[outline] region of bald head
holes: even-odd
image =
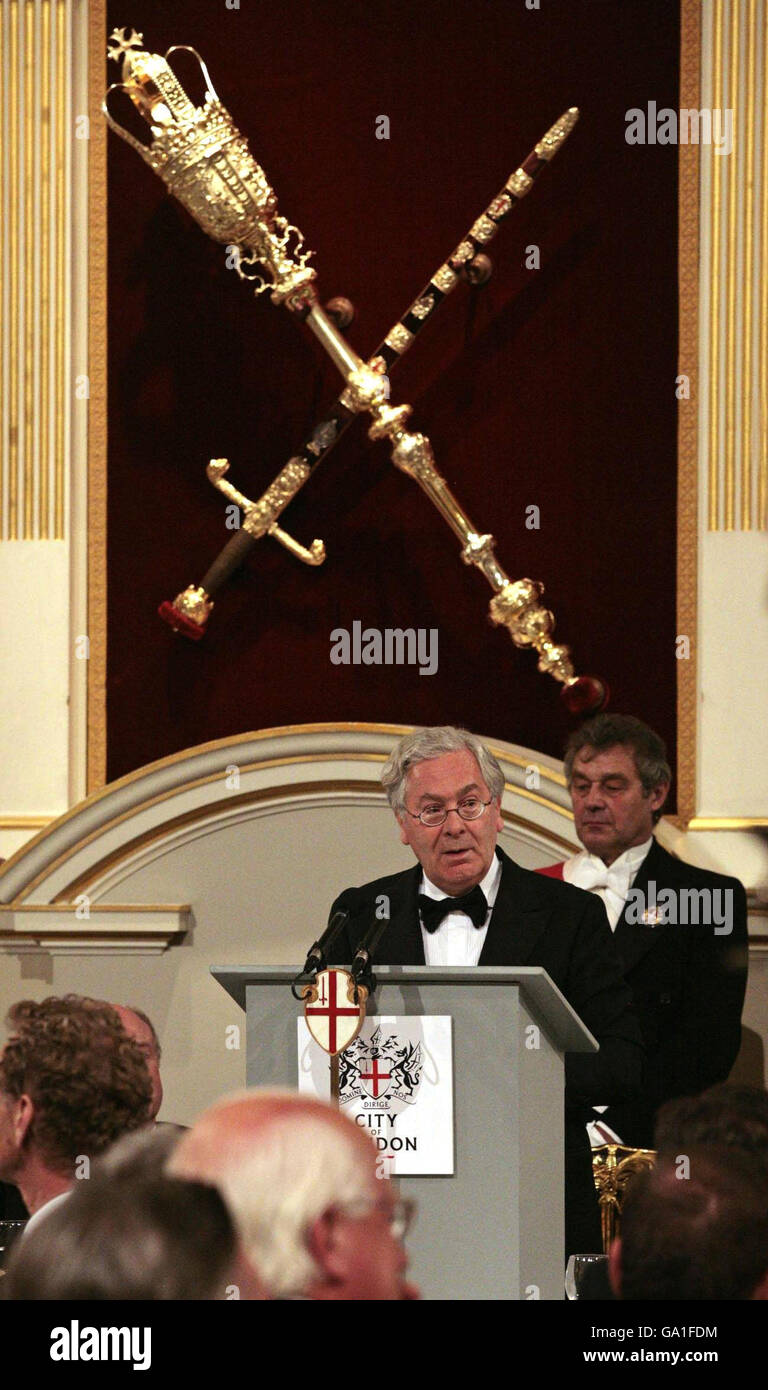
[[[154,1121],[160,1109],[163,1098],[163,1088],[159,1070],[160,1048],[156,1032],[149,1018],[140,1011],[121,1004],[112,1004],[113,1009],[118,1015],[124,1031],[139,1047],[145,1059],[152,1087],[152,1097],[148,1120]]]
[[[359,1127],[322,1102],[289,1091],[250,1091],[226,1098],[206,1112],[182,1138],[168,1163],[171,1173],[216,1184],[229,1204],[246,1254],[268,1296],[324,1298],[403,1298],[406,1255],[390,1229],[394,1199],[387,1181],[377,1181],[376,1149]]]
[[[224,1177],[246,1156],[253,1158],[254,1145],[262,1146],[278,1132],[283,1134],[307,1127],[318,1128],[342,1147],[350,1149],[361,1164],[371,1169],[370,1177],[375,1178],[375,1152],[371,1143],[360,1130],[336,1110],[317,1100],[286,1090],[251,1090],[224,1098],[204,1113],[184,1136],[174,1157],[179,1173],[184,1166],[184,1176],[206,1175],[209,1180]]]

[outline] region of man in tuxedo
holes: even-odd
[[[522,869],[497,847],[504,777],[498,762],[480,740],[464,730],[447,727],[420,729],[404,737],[394,749],[381,776],[404,843],[410,845],[419,863],[414,868],[341,893],[331,911],[349,910],[345,944],[336,948],[337,958],[349,961],[361,938],[377,917],[388,916],[389,924],[375,953],[378,964],[479,965],[542,965],[600,1043],[599,1054],[569,1054],[566,1060],[566,1248],[569,1253],[601,1250],[600,1227],[585,1122],[590,1107],[608,1092],[616,1104],[639,1088],[642,1074],[642,1049],[638,1025],[602,905],[590,895]]]
[[[652,1148],[655,1111],[669,1098],[698,1092],[727,1078],[739,1050],[747,968],[746,895],[740,881],[683,863],[662,849],[652,834],[669,791],[671,775],[663,741],[645,724],[630,716],[602,714],[582,726],[569,740],[565,758],[566,777],[571,793],[577,834],[585,849],[574,857],[540,872],[588,890],[603,899],[640,1020],[647,1056],[645,1083],[641,1095],[613,1104],[605,1098],[589,1129],[593,1144],[618,1141],[633,1147]]]

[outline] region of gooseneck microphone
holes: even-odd
[[[313,983],[317,974],[327,966],[327,955],[337,937],[351,916],[351,909],[340,909],[333,914],[320,938],[314,942],[307,955],[303,969],[293,980],[291,988],[295,998],[300,999],[304,997],[302,992],[297,993],[297,986],[305,986]]]
[[[389,917],[375,920],[361,939],[351,964],[350,971],[355,984],[364,984],[371,995],[375,989],[375,980],[371,972],[371,968],[376,950],[383,934],[389,925]]]

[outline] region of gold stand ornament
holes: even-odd
[[[509,180],[367,364],[357,354],[318,303],[313,271],[299,231],[277,214],[277,196],[213,88],[205,64],[194,49],[176,44],[163,57],[145,50],[141,34],[125,28],[113,30],[108,55],[121,65],[122,81],[109,88],[102,108],[112,129],[135,148],[211,237],[236,249],[239,274],[252,282],[257,293],[270,289],[271,298],[307,322],[346,380],[334,414],[321,425],[327,436],[316,456],[337,440],[343,421],[365,411],[373,416],[370,439],[389,438],[394,464],[415,478],[463,543],[462,558],[482,570],[495,592],[490,611],[492,622],[507,627],[516,646],[533,646],[539,653],[539,668],[563,684],[565,702],[574,714],[599,708],[607,700],[607,687],[595,677],[575,677],[568,647],[552,642],[554,616],[538,602],[544,586],[533,580],[511,581],[495,559],[492,536],[478,533],[436,469],[429,439],[404,429],[412,407],[389,405],[389,367],[409,348],[419,328],[464,274],[479,283],[488,276],[490,263],[483,250],[516,202],[528,193],[538,172],[554,157],[579,117],[573,107],[556,122]],[[292,458],[256,504],[251,502],[224,480],[228,462],[213,460],[207,470],[212,482],[246,512],[242,530],[197,587],[193,586],[159,609],[162,617],[178,630],[201,637],[211,608],[214,589],[246,554],[250,541],[270,534],[307,564],[320,564],[326,555],[322,541],[315,540],[308,550],[285,533],[275,521],[310,474],[311,466],[299,456]],[[115,89],[125,92],[149,125],[152,143],[144,144],[113,120],[106,101]],[[207,84],[203,107],[193,105],[167,61],[176,52],[192,53]],[[258,265],[264,274],[253,279],[248,270]]]
[[[657,1151],[631,1148],[613,1144],[606,1144],[593,1148],[592,1153],[593,1176],[598,1195],[600,1209],[603,1252],[607,1253],[613,1240],[620,1234],[620,1221],[621,1209],[627,1185],[634,1175],[655,1166]]]

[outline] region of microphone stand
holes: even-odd
[[[350,969],[350,973],[356,987],[355,1000],[357,1004],[357,986],[365,989],[368,997],[372,996],[376,988],[376,980],[372,972],[373,957],[380,940],[389,923],[389,918],[376,920],[363,937],[353,959]]]
[[[334,913],[322,935],[311,947],[302,970],[292,981],[291,989],[294,999],[303,1000],[306,986],[313,984],[318,973],[327,967],[327,954],[351,915],[349,910],[342,909]]]

